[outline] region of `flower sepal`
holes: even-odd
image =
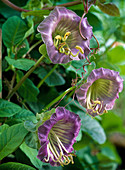
[[[51,110],[47,111],[43,111],[43,112],[39,114],[38,112],[36,115],[36,119],[38,120],[37,127],[38,130],[38,127],[42,125],[43,123],[49,119],[51,118],[49,117],[51,117],[54,112],[55,114],[55,110],[57,109],[53,108]]]

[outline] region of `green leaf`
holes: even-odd
[[[6,124],[4,124],[0,126],[0,134],[10,126]]]
[[[23,109],[22,108],[19,112],[14,115],[14,118],[19,119],[23,121],[29,120],[33,122],[33,123],[37,123],[37,121],[35,115],[29,110]]]
[[[79,150],[89,145],[90,143],[91,145],[92,140],[90,136],[89,136],[83,132],[82,133],[82,137],[80,141],[76,141],[78,142],[76,144],[75,142],[73,146],[74,150]],[[82,130],[81,129],[81,131],[82,131]],[[76,139],[77,139],[77,138],[76,137]]]
[[[125,128],[123,126],[123,122],[122,118],[117,115],[111,111],[107,112],[109,113],[103,115],[102,117],[103,117],[102,121],[102,125],[104,129],[107,133],[116,132],[120,132],[125,133]]]
[[[3,41],[6,47],[11,48],[11,47],[16,45],[22,41],[24,37],[25,33],[27,30],[26,24],[18,17],[16,16],[12,16],[14,17],[10,17],[3,25],[2,29],[3,37]]]
[[[36,124],[35,124],[31,121],[26,121],[24,122],[24,126],[28,131],[33,132],[37,131],[36,130]]]
[[[39,169],[42,167],[43,162],[40,161],[36,156],[38,155],[38,151],[35,149],[33,149],[29,147],[24,143],[20,146],[20,148],[27,156],[35,167]]]
[[[90,74],[92,71],[92,70],[96,68],[96,65],[94,61],[93,60],[89,66],[87,66],[89,67],[85,66],[86,74],[83,76],[87,78]]]
[[[35,61],[29,59],[25,59],[25,58],[14,60],[16,59],[12,59],[6,56],[5,58],[7,61],[9,65],[13,65],[15,68],[27,71],[28,70],[35,64]]]
[[[102,162],[103,164],[104,160],[106,161],[110,161],[108,162],[114,161],[120,164],[121,162],[121,160],[114,145],[108,142],[107,142],[101,146],[101,150],[100,151],[97,155],[98,158],[100,163]]]
[[[0,160],[1,160],[9,154],[15,151],[15,150],[22,142],[24,138],[28,132],[24,127],[22,123],[21,124],[17,124],[10,127],[3,132],[0,136]]]
[[[65,79],[56,71],[54,71],[45,81],[48,86],[57,86],[65,84]],[[40,68],[36,69],[34,73],[36,73],[40,79],[42,79],[48,74],[51,69],[50,68],[46,68],[46,69],[43,67],[38,67]]]
[[[48,10],[33,10],[35,11],[23,12],[22,11],[21,17],[24,19],[28,16],[43,17],[45,15],[49,15],[50,11]]]
[[[86,15],[87,16],[87,19],[89,23],[93,27],[93,31],[102,30],[103,29],[103,26],[101,20],[98,17],[92,13],[90,13],[90,12]],[[96,44],[97,44],[97,43]],[[97,46],[97,45],[96,46]]]
[[[51,87],[51,88],[47,86],[42,86],[42,88],[40,88],[40,95],[39,93],[37,102],[28,102],[28,104],[31,109],[32,110],[36,113],[38,113],[48,104],[57,97],[59,96],[59,94],[56,89],[55,87]]]
[[[97,170],[98,168],[98,163],[97,165],[98,161],[97,158],[93,155],[92,154],[91,147],[90,149],[89,145],[85,144],[87,145],[82,149],[77,151],[76,154],[80,161],[83,166],[83,168],[81,169],[90,170],[90,169],[93,170]]]
[[[45,57],[44,61],[49,64],[51,63],[51,61],[47,53],[46,45],[44,44],[42,44],[39,48],[40,55],[41,54]]]
[[[3,170],[35,170],[35,168],[31,167],[31,166],[19,163],[15,162],[7,162],[9,163],[5,163],[1,165],[0,164],[0,169]]]
[[[91,118],[90,116],[83,112],[79,111],[76,113],[80,116],[81,120],[81,125],[82,123],[81,127],[81,130],[85,132],[90,136],[92,137],[92,139],[100,144],[102,144],[106,141],[106,137],[105,133],[103,129],[97,120]]]
[[[100,68],[101,67],[113,70],[117,71],[118,69],[118,67],[106,60],[101,60],[97,62],[97,67]]]
[[[107,158],[106,160],[105,157],[103,157],[102,162],[101,164],[101,161],[98,167],[99,169],[103,170],[107,169],[108,170],[116,170],[118,166],[118,163],[114,162],[105,163],[103,162],[107,162]]]
[[[39,51],[41,55],[42,54],[44,56],[48,56],[46,46],[47,45],[43,44],[39,47]]]
[[[70,66],[69,63],[67,68],[66,64],[62,66],[65,66],[63,67],[67,69],[65,70],[69,72],[70,71],[71,71],[76,73],[76,69],[77,69],[77,74],[80,76],[82,76],[82,73],[84,73],[83,67],[82,67],[85,63],[85,59],[81,59],[83,60],[80,60],[80,62],[76,60],[71,61],[71,62]],[[73,66],[73,67],[72,68],[72,66]]]
[[[35,36],[36,38],[41,39],[41,33],[37,33]]]
[[[110,63],[115,64],[120,63],[125,61],[125,48],[122,46],[115,46],[117,47],[113,48],[107,52],[107,54],[109,62],[112,62]]]
[[[0,78],[0,93],[2,90],[2,80]]]
[[[25,142],[27,145],[28,146],[31,148],[36,149],[38,148],[38,136],[35,131],[33,134],[33,132],[29,132],[25,138]]]
[[[17,55],[16,53],[17,58],[22,58],[22,56],[28,52],[29,48],[29,44],[26,38],[17,48]]]
[[[46,82],[48,86],[57,86],[65,84],[65,81],[63,77],[56,71],[55,71],[44,81]],[[50,71],[50,70],[49,69],[49,71]]]
[[[80,129],[78,136],[77,135],[76,140],[77,142],[81,140],[82,138],[82,131]]]
[[[0,100],[0,117],[10,117],[14,115],[20,111],[21,109],[21,107],[11,102],[1,99]]]
[[[97,46],[98,46],[96,41],[94,37],[92,37],[90,41],[90,48],[97,48]]]
[[[120,16],[120,13],[118,8],[115,4],[111,3],[103,4],[104,3],[99,3],[97,4],[101,11],[109,15],[114,16]]]
[[[84,10],[83,12],[84,7],[82,2],[81,4],[70,6],[67,8],[74,11],[75,10],[80,10],[83,14]],[[64,4],[64,1],[63,2]],[[58,3],[59,5],[59,2]],[[61,4],[61,3],[60,2],[60,4]]]
[[[34,32],[34,23],[32,19],[30,18],[26,19],[28,20],[28,30],[27,30],[23,39],[25,39]]]
[[[32,0],[28,0],[30,1],[27,1],[26,6],[24,6],[24,9],[29,9],[27,10],[33,11],[38,9],[42,9],[43,7],[43,1],[35,0],[36,1]],[[48,1],[46,2],[45,0],[46,4]],[[48,5],[48,4],[47,3],[47,5]]]
[[[124,63],[118,64],[118,66],[120,69],[120,73],[121,75],[125,75],[125,61]]]
[[[30,79],[27,78],[25,81],[18,90],[19,93],[26,101],[35,102],[37,101],[37,95],[39,94],[39,90]],[[18,70],[17,73],[16,80],[17,78],[17,84],[23,76],[23,73],[22,72]]]

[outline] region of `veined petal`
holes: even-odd
[[[77,14],[72,11],[67,9],[64,7],[55,7],[55,9],[51,12],[49,16],[42,21],[38,27],[38,30],[41,34],[43,40],[46,45],[47,49],[48,56],[49,56],[51,60],[54,64],[59,63],[66,63],[72,60],[78,60],[83,59],[89,54],[90,50],[89,46],[90,42],[90,40],[92,37],[92,28],[88,23],[87,18],[84,18],[81,23],[81,29],[82,33],[86,39],[83,39],[80,34],[79,31],[79,23],[81,19]],[[56,45],[54,44],[55,38],[58,35],[62,37],[62,40],[59,40],[59,44],[57,43]],[[78,50],[74,47],[78,46],[82,48],[84,52],[83,54],[79,52],[77,56],[77,54]],[[61,45],[62,53],[59,49],[59,46],[62,42],[66,42],[66,47],[65,45],[63,50]],[[72,33],[65,39],[65,34],[68,32]],[[68,54],[67,51],[67,47],[68,49]]]
[[[113,108],[115,100],[119,97],[118,94],[122,91],[123,87],[123,80],[119,75],[119,73],[113,70],[106,69],[102,68],[100,68],[92,71],[90,75],[89,75],[87,79],[87,83],[83,84],[76,92],[79,103],[83,106],[87,108],[87,111],[90,115],[95,116],[106,112],[106,110],[109,110]]]
[[[59,107],[56,109],[56,113],[53,114],[50,119],[43,123],[38,129],[38,136],[40,141],[41,147],[38,153],[38,156],[37,156],[40,160],[44,162],[48,162],[53,166],[66,165],[70,163],[71,161],[73,164],[73,153],[71,153],[73,150],[73,145],[75,141],[76,143],[76,138],[78,134],[80,129],[81,123],[79,116],[74,113],[67,110],[63,107]]]

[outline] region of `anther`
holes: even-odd
[[[70,54],[71,50],[69,48],[65,48],[65,54],[68,55]]]
[[[63,39],[65,42],[67,39],[71,34],[71,32],[66,32]]]
[[[60,53],[65,53],[65,49],[63,47],[67,44],[64,42],[62,43],[60,43],[58,49]]]
[[[80,51],[81,54],[84,54],[84,52],[82,48],[79,46],[77,44],[75,48],[79,51],[75,54],[74,55],[66,42],[67,38],[71,35],[71,31],[70,33],[69,31],[65,33],[64,37],[62,37],[59,35],[55,36],[54,41],[54,45],[58,50],[60,53],[65,53],[67,55],[74,56],[72,57],[77,57]]]
[[[60,40],[61,42],[62,37],[59,35],[58,35],[54,38]]]
[[[81,54],[85,54],[84,53],[83,49],[79,46],[74,47],[79,50]]]
[[[54,46],[57,47],[58,47],[59,40],[60,42],[62,38],[60,35],[57,35],[54,39]]]

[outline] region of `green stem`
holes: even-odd
[[[53,72],[57,67],[59,65],[57,64],[53,66],[55,67],[52,68],[52,70],[50,70],[50,72],[41,80],[37,86],[37,88],[40,88],[41,86],[44,82]]]
[[[52,101],[46,106],[45,107],[43,110],[47,110],[53,105],[66,95],[68,93],[76,88],[76,86],[72,86],[74,87],[71,87],[65,91],[59,96]]]
[[[22,84],[30,75],[36,68],[41,62],[44,58],[44,56],[41,56],[40,58],[30,70],[26,73],[16,85],[8,95],[6,99],[8,99],[6,100],[10,99],[17,90]]]
[[[38,42],[31,46],[27,53],[23,55],[22,59],[23,58],[25,58],[27,54],[29,54],[32,50],[33,49],[43,41],[41,40],[38,41]]]
[[[67,101],[75,92],[75,89],[71,91],[67,96],[65,100]]]
[[[0,29],[0,78],[2,82],[2,29]],[[0,94],[0,98],[2,98],[2,91]]]

